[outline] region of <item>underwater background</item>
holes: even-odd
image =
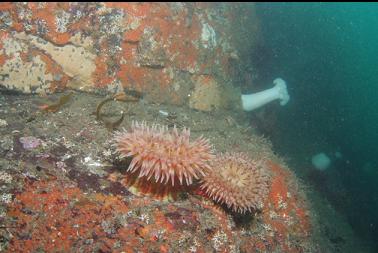
[[[378,208],[378,63],[378,3],[224,3],[185,2],[167,3],[141,2],[3,2],[0,8],[0,252],[286,252],[290,253],[377,252]]]
[[[368,244],[372,244],[377,252],[378,215],[376,211],[378,207],[378,95],[378,49],[377,45],[378,37],[378,5],[374,3],[258,3],[257,8],[262,20],[265,41],[272,50],[268,72],[272,69],[274,74],[287,80],[292,100],[279,115],[278,132],[273,139],[275,150],[290,157],[290,164],[303,179],[316,187],[335,207],[340,214],[345,216],[356,232]],[[323,176],[315,175],[306,167],[311,165],[311,156],[318,152],[325,152],[330,155],[337,151],[342,152],[342,159],[336,161]]]

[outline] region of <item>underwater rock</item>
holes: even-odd
[[[264,204],[259,211],[252,210],[242,214],[235,213],[206,195],[196,180],[189,186],[179,184],[179,177],[174,187],[156,182],[145,177],[139,178],[139,182],[132,181],[139,176],[125,171],[132,159],[120,159],[115,156],[115,148],[110,140],[111,136],[102,124],[93,124],[95,116],[90,113],[101,99],[93,94],[77,93],[71,103],[67,105],[67,110],[40,116],[25,125],[23,129],[4,136],[1,143],[0,169],[5,172],[0,177],[0,183],[10,182],[3,190],[3,201],[0,210],[4,236],[0,243],[0,247],[8,252],[60,251],[65,252],[127,252],[131,250],[142,252],[215,252],[317,252],[309,248],[311,231],[308,208],[303,197],[298,190],[295,176],[287,169],[273,162],[281,162],[273,153],[267,140],[245,131],[239,125],[240,118],[234,114],[235,122],[230,126],[223,118],[231,115],[198,112],[183,106],[158,106],[147,103],[135,103],[133,109],[135,120],[161,123],[168,117],[159,115],[159,109],[169,112],[175,123],[181,123],[180,128],[190,125],[194,139],[202,135],[213,143],[215,150],[238,150],[267,160],[266,169],[272,173]],[[3,110],[11,113],[2,118],[17,120],[18,111],[9,109],[14,107],[14,95],[5,95],[8,101],[1,102],[6,106]],[[18,99],[26,106],[32,105],[37,96],[25,96]],[[194,144],[181,135],[175,136],[188,145]],[[185,165],[187,156],[179,146],[180,156]],[[131,123],[124,121],[121,125],[129,130]],[[143,142],[148,136],[136,139]],[[163,161],[169,166],[171,161]],[[171,153],[177,150],[166,150]],[[153,131],[159,133],[159,128]],[[229,133],[227,137],[222,132]]]
[[[145,29],[144,33],[140,40],[138,44],[138,61],[141,66],[152,68],[164,68],[166,64],[167,59],[166,54],[163,47],[163,44],[156,41],[155,37],[155,33],[149,29]]]
[[[197,75],[209,74],[215,76],[219,80],[233,81],[228,69],[242,67],[245,63],[241,57],[237,63],[228,61],[236,55],[240,55],[254,47],[259,37],[257,17],[253,3],[246,8],[243,4],[213,3],[32,3],[3,3],[1,9],[3,22],[0,33],[0,85],[26,93],[46,93],[63,90],[67,87],[87,91],[94,91],[98,88],[111,87],[116,83],[124,87],[146,92],[146,100],[162,103],[185,104],[193,86],[186,76],[183,81],[186,87],[180,82],[184,74]],[[215,93],[215,98],[207,105],[203,105],[199,102],[191,102],[194,108],[209,110],[210,106],[219,107],[219,96]],[[244,15],[242,24],[234,18]],[[194,93],[198,93],[200,83],[196,85]]]
[[[50,87],[50,83],[53,79],[53,77],[50,73],[46,73],[48,67],[39,54],[26,60],[25,57],[30,49],[26,43],[12,36],[6,36],[2,43],[2,50],[0,47],[0,55],[3,55],[6,59],[0,67],[0,85],[11,90],[21,91],[27,93],[35,92],[40,93],[46,92]]]
[[[200,75],[198,76],[193,76],[191,80],[194,84],[194,88],[190,94],[189,99],[189,106],[190,108],[202,111],[213,111],[218,109],[233,108],[238,108],[240,101],[240,93],[237,88],[227,86],[218,82],[213,76],[209,75]]]
[[[203,111],[211,111],[219,108],[222,106],[222,102],[221,91],[219,85],[215,80],[215,79],[210,76],[201,75],[196,78],[195,79],[194,89],[189,98],[189,107],[195,109]]]
[[[107,252],[127,251],[131,249],[143,252],[187,252],[191,251],[202,252],[313,252],[309,247],[310,226],[306,208],[296,189],[292,184],[292,175],[277,165],[271,164],[273,175],[273,186],[269,194],[269,198],[261,214],[237,216],[232,216],[216,205],[199,196],[173,201],[156,201],[150,198],[133,196],[129,194],[110,195],[98,189],[94,192],[85,192],[83,188],[56,179],[32,181],[26,184],[23,191],[15,195],[13,202],[9,201],[8,215],[13,218],[9,225],[13,236],[9,241],[7,247],[8,251],[24,251],[31,252],[38,249],[48,252],[58,248],[65,252],[75,252],[79,249],[90,252],[100,249]],[[78,173],[75,177],[81,177]]]
[[[62,68],[62,72],[68,76],[71,80],[67,85],[67,87],[82,90],[90,90],[90,88],[93,88],[93,82],[92,75],[94,72],[96,67],[94,63],[95,55],[91,53],[82,47],[71,45],[60,46],[58,47],[49,42],[43,40],[35,36],[31,35],[27,35],[23,33],[15,35],[16,38],[26,41],[44,52],[55,62]]]

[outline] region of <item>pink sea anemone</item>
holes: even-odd
[[[227,153],[218,155],[214,160],[210,170],[206,170],[206,175],[201,179],[202,183],[201,187],[206,193],[213,200],[222,204],[224,203],[235,212],[244,213],[247,211],[258,210],[262,209],[265,198],[269,190],[269,176],[264,160],[252,160],[242,153]]]
[[[202,137],[198,138],[191,143],[189,139],[190,135],[190,129],[184,128],[180,134],[175,126],[170,132],[167,127],[154,124],[150,127],[144,123],[132,122],[131,131],[124,130],[117,132],[114,137],[115,147],[121,158],[132,157],[132,160],[127,170],[131,172],[139,171],[139,177],[146,177],[149,181],[153,176],[155,181],[166,184],[170,180],[173,187],[176,179],[182,185],[184,179],[187,185],[193,184],[193,178],[198,179],[204,175],[204,170],[210,168],[209,163],[214,157],[211,146],[208,140]]]

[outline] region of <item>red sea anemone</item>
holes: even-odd
[[[146,177],[149,181],[153,176],[156,182],[160,182],[166,184],[170,179],[173,187],[177,178],[182,186],[184,178],[188,186],[193,183],[193,178],[198,179],[204,175],[204,170],[210,168],[209,163],[213,158],[211,146],[206,138],[201,137],[190,143],[190,130],[185,128],[179,133],[175,126],[171,132],[168,127],[156,125],[148,126],[144,123],[133,122],[130,131],[123,130],[116,133],[114,139],[116,148],[121,158],[132,157],[132,160],[127,170],[131,172],[139,171],[139,177]]]
[[[258,210],[262,208],[264,200],[269,190],[269,177],[265,163],[261,160],[252,160],[242,153],[227,153],[216,156],[218,157],[214,159],[211,169],[206,171],[206,174],[202,181],[201,189],[205,190],[206,194],[217,202],[222,204],[224,203],[235,212],[244,213],[247,211]]]

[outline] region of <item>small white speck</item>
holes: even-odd
[[[169,113],[165,111],[161,110],[159,110],[159,113],[164,116],[166,117],[169,116]]]

